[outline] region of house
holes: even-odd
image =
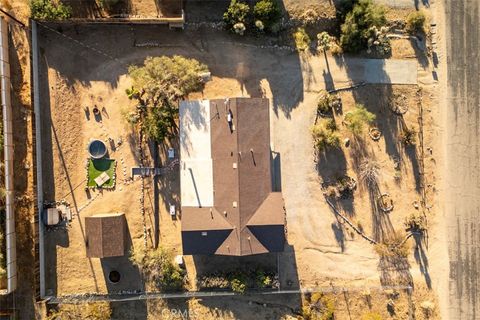
[[[208,254],[240,256],[283,251],[285,240],[285,219],[284,204],[281,192],[272,192],[271,153],[270,146],[269,99],[257,98],[233,98],[224,99],[193,101],[181,101],[180,106],[180,159],[182,236],[183,254],[187,255]]]
[[[85,218],[86,245],[87,257],[102,258],[125,256],[126,246],[126,221],[124,213],[110,213],[108,214],[98,214]]]

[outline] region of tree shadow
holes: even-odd
[[[345,250],[345,237],[344,230],[342,226],[338,220],[337,221],[337,222],[332,223],[331,226],[333,232],[336,240],[341,249],[342,254]]]
[[[407,257],[397,256],[381,257],[379,261],[378,267],[380,271],[380,281],[381,285],[386,287],[393,286],[407,286],[414,287],[413,278],[410,272],[410,265]]]
[[[369,199],[372,210],[371,214],[372,216],[372,225],[373,239],[378,242],[383,242],[387,239],[391,237],[395,232],[393,225],[388,214],[383,211],[382,210],[379,205],[379,199],[381,192],[378,184],[374,183],[369,185],[368,190]]]
[[[415,260],[419,266],[420,271],[424,276],[427,287],[430,289],[432,288],[431,278],[429,272],[429,265],[428,258],[425,251],[423,234],[414,234],[413,237],[415,242],[415,246],[414,255]]]

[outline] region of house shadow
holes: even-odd
[[[125,254],[122,256],[100,258],[104,279],[106,284],[108,293],[111,294],[117,294],[125,292],[134,293],[141,293],[145,292],[144,282],[139,268],[132,263],[129,259],[130,252],[133,246],[130,232],[127,224],[125,221],[125,226],[126,232],[124,241],[125,249]]]

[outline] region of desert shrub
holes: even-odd
[[[311,131],[314,142],[315,147],[317,151],[321,152],[331,148],[338,148],[340,145],[340,139],[339,135],[335,131],[336,126],[333,119],[322,119],[318,124],[314,125],[311,129]]]
[[[310,46],[311,40],[309,36],[306,32],[304,28],[299,27],[293,35],[293,36],[297,50],[302,51],[303,51],[307,50]]]
[[[253,10],[254,18],[257,21],[261,21],[268,30],[273,24],[277,23],[280,17],[280,10],[276,1],[277,0],[261,0],[256,3]]]
[[[30,0],[29,4],[31,13],[31,18],[35,19],[44,20],[64,20],[70,18],[72,14],[72,10],[70,6],[65,5],[60,2],[52,0]]]
[[[424,315],[427,319],[433,316],[435,309],[435,305],[432,301],[426,300],[427,301],[423,301],[420,306],[422,310]]]
[[[327,91],[322,91],[320,94],[317,104],[317,112],[321,114],[326,114],[330,113],[333,109],[337,109],[341,108],[342,104],[341,99],[338,95],[328,93]]]
[[[335,319],[335,302],[334,298],[326,295],[322,293],[313,293],[307,301],[303,304],[302,309],[302,315],[304,319],[321,320],[331,320]]]
[[[258,20],[256,20],[255,23],[255,27],[260,31],[264,31],[265,27],[262,21]]]
[[[373,3],[373,0],[358,0],[348,12],[345,16],[345,20],[341,27],[341,35],[340,42],[344,51],[349,52],[357,52],[367,48],[368,40],[370,36],[370,28],[375,27],[380,28],[386,24],[385,13],[383,7]]]
[[[411,13],[407,16],[406,23],[406,28],[407,32],[414,34],[417,33],[424,32],[425,28],[426,16],[424,12],[425,11],[416,11]]]
[[[240,1],[236,0],[232,0],[229,6],[223,16],[223,19],[227,26],[227,28],[232,29],[235,24],[240,23],[245,23],[250,9],[249,5]]]
[[[325,52],[329,50],[330,49],[332,40],[330,34],[329,36],[328,32],[324,31],[325,32],[318,33],[317,36],[317,48]]]
[[[271,277],[266,274],[261,270],[257,270],[255,279],[255,283],[258,288],[262,288],[269,287],[272,285],[272,281]]]
[[[130,256],[130,261],[141,270],[141,271],[151,283],[160,289],[179,289],[183,286],[184,276],[184,271],[177,265],[173,262],[173,251],[161,247],[156,248],[158,249],[132,249]]]
[[[111,318],[112,311],[108,302],[89,302],[82,304],[61,304],[57,306],[56,310],[50,311],[46,319],[49,320],[90,319],[95,320],[107,320]]]
[[[367,110],[364,105],[360,104],[356,104],[355,108],[353,110],[346,113],[344,119],[346,125],[349,130],[355,135],[359,135],[363,132],[365,125],[371,125],[376,118],[375,114],[372,113]]]
[[[244,35],[244,33],[246,29],[245,24],[242,22],[237,22],[233,27],[233,29],[235,33],[240,35]]]
[[[399,136],[400,140],[404,145],[409,146],[415,145],[416,141],[416,132],[414,129],[410,129],[406,127],[405,126]]]
[[[380,175],[380,166],[377,161],[369,157],[365,158],[364,158],[360,165],[360,179],[368,186],[374,186],[378,183],[378,179]]]
[[[372,26],[372,27],[368,29],[367,36],[368,34],[367,45],[367,53],[375,52],[381,55],[387,55],[391,53],[391,46],[389,38],[387,36],[388,28],[386,27],[377,28],[376,26]]]
[[[375,312],[369,312],[362,315],[361,320],[381,320],[383,319],[381,315],[379,313]]]
[[[394,234],[380,242],[375,245],[374,249],[380,257],[393,258],[404,258],[408,257],[409,249],[405,240],[405,237],[398,233],[394,233]]]
[[[406,230],[409,231],[414,231],[421,232],[427,229],[427,227],[425,219],[422,214],[416,212],[412,212],[409,216],[406,217],[404,224]]]
[[[247,288],[246,280],[243,275],[238,274],[232,278],[230,282],[231,288],[234,292],[244,294]]]

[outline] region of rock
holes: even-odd
[[[344,143],[345,147],[349,147],[350,143],[350,139],[348,138],[347,137],[344,141]]]

